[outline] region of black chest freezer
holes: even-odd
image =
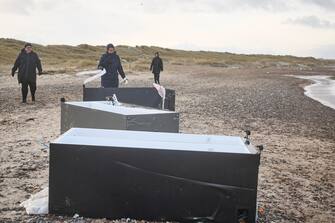
[[[121,105],[112,105],[112,103],[107,101],[87,101],[83,102],[61,102],[61,134],[73,127],[86,128],[112,129],[129,130],[148,131],[171,132],[179,132],[179,113],[171,111],[157,109],[121,103]]]
[[[115,94],[120,102],[139,105],[141,106],[150,107],[161,109],[162,107],[162,99],[155,88],[143,87],[136,87],[114,88],[90,88],[83,85],[83,101],[102,101],[106,100],[106,97],[111,96]],[[164,109],[175,111],[175,91],[171,89],[166,89],[166,94],[164,102]]]
[[[204,222],[230,222],[237,223],[239,219],[243,219],[247,222],[255,222],[258,174],[260,155],[251,145],[245,145],[241,137],[167,133],[136,131],[89,129],[72,128],[50,144],[49,187],[49,212],[58,215],[72,215],[76,213],[86,217],[115,219],[126,218],[155,221]]]

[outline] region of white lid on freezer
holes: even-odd
[[[256,152],[245,144],[242,138],[233,136],[200,135],[193,134],[171,133],[152,132],[140,131],[116,130],[95,129],[85,128],[72,128],[58,138],[52,143],[57,144],[84,145],[113,147],[126,148],[158,149],[167,150],[194,151],[205,152],[230,153],[238,153],[247,154],[254,153]]]
[[[170,111],[162,110],[151,108],[138,106],[136,105],[126,104],[122,103],[121,105],[113,105],[109,102],[105,101],[77,101],[75,102],[65,102],[65,105],[66,104],[87,108],[92,109],[109,112],[121,114],[126,115],[131,115],[152,114],[159,114],[174,113],[176,112]]]

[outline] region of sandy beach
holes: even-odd
[[[261,69],[253,68],[229,68],[192,65],[171,65],[162,75],[161,81],[164,86],[176,90],[176,109],[181,115],[180,126],[181,132],[192,133],[244,136],[243,130],[248,129],[252,132],[251,138],[254,145],[266,145],[262,155],[259,177],[258,198],[258,205],[261,210],[259,222],[335,222],[335,155],[335,110],[304,95],[304,87],[312,83],[308,80],[291,77],[286,75],[334,75],[334,70],[322,69],[304,70],[268,68]],[[60,111],[59,98],[64,97],[68,100],[81,100],[84,77],[78,77],[73,74],[56,74],[40,76],[38,80],[37,102],[33,104],[29,100],[27,105],[20,104],[20,90],[16,80],[7,73],[0,74],[0,154],[0,222],[111,222],[113,221],[53,216],[29,216],[19,204],[48,185],[48,143],[60,135]],[[146,72],[129,74],[129,86],[152,86],[152,74]],[[97,81],[89,85],[98,86]]]

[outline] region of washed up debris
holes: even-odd
[[[266,211],[264,207],[260,207],[259,205],[258,209],[257,214],[258,219],[257,217],[257,223],[265,223],[269,222],[266,215]]]
[[[48,214],[48,186],[41,191],[33,195],[27,200],[22,202],[20,205],[26,209],[26,213],[30,215],[43,215]]]
[[[265,214],[265,209],[263,207],[259,207],[258,210],[258,214],[262,216]]]
[[[5,119],[7,118],[0,120],[0,124],[3,125],[8,125],[16,123],[15,122],[15,121],[11,119]]]
[[[153,84],[154,88],[155,88],[160,96],[161,96],[162,100],[162,110],[164,110],[164,106],[165,100],[166,92],[165,88],[161,85],[154,83]]]
[[[79,218],[79,214],[74,214],[73,218],[75,218],[73,219]]]
[[[42,141],[44,140],[37,140],[35,141],[43,147],[43,149],[49,149],[49,144],[44,142]]]
[[[119,102],[117,98],[116,94],[113,94],[113,96],[107,96],[106,98],[107,104],[112,104],[114,106],[119,106],[122,104],[120,103]]]

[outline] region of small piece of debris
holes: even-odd
[[[26,122],[30,121],[34,121],[36,119],[34,118],[29,118],[25,120]]]

